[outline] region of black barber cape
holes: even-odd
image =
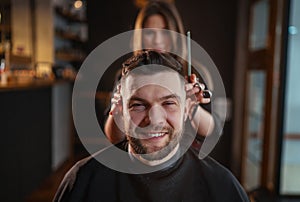
[[[201,202],[249,202],[248,198],[244,190],[234,176],[225,168],[210,157],[200,160],[194,150],[191,148],[172,165],[165,169],[145,174],[132,174],[122,173],[111,169],[103,165],[92,157],[89,157],[78,162],[66,175],[55,195],[54,201],[70,201],[74,202],[81,201],[125,201],[132,202],[136,201],[171,202],[181,201],[188,202],[196,201]],[[121,148],[126,151],[128,148],[127,140],[117,145]],[[102,151],[96,155],[102,155],[110,149]]]

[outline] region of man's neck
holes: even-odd
[[[164,163],[171,159],[177,152],[179,148],[179,142],[170,153],[165,157],[161,159],[157,160],[148,160],[144,158],[143,159],[143,154],[138,154],[134,153],[134,151],[130,144],[128,144],[128,149],[129,155],[135,158],[141,162],[147,165],[152,166],[156,166]]]

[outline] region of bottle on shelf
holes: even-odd
[[[0,68],[0,83],[3,85],[7,84],[7,74],[5,70],[5,59],[3,59],[5,58],[1,59]]]

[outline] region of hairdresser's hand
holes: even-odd
[[[120,91],[121,86],[119,85],[118,84],[116,92],[114,93],[112,98],[111,101],[111,109],[109,113],[111,116],[112,114],[112,116],[122,112],[122,100],[121,96]]]
[[[205,85],[199,82],[195,74],[191,74],[190,79],[186,79],[190,82],[185,85],[185,89],[187,94],[187,97],[190,97],[192,101],[197,102],[202,104],[206,104],[210,102],[212,100],[209,98],[205,98],[203,92],[204,94]]]

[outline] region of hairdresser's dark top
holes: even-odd
[[[225,168],[208,156],[204,160],[199,160],[193,149],[189,149],[181,158],[172,165],[162,170],[147,174],[133,174],[121,173],[111,169],[101,164],[91,156],[80,161],[67,173],[56,194],[54,201],[128,201],[132,202],[137,201],[160,201],[164,202],[169,201],[174,201],[229,202],[240,202],[249,201],[245,192],[234,176]],[[116,145],[121,149],[127,151],[128,147],[128,143],[124,141]],[[112,149],[110,147],[95,155],[104,155]],[[128,160],[130,159],[128,154]]]

